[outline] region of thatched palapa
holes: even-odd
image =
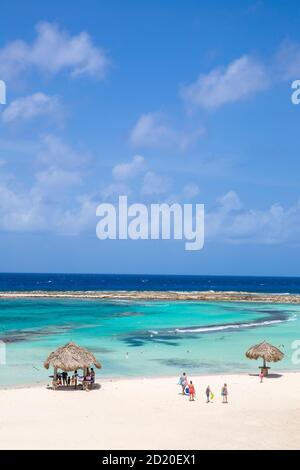
[[[284,355],[285,354],[276,347],[265,341],[261,343],[252,347],[246,352],[246,356],[250,359],[256,359],[261,358],[268,362],[277,362],[283,359]]]
[[[84,370],[89,367],[93,365],[98,368],[101,368],[101,365],[92,353],[81,347],[72,342],[71,342],[60,348],[50,354],[44,363],[44,367],[48,370],[51,365],[55,370],[62,370],[66,372],[74,371],[80,369]]]
[[[274,346],[265,341],[261,343],[251,347],[246,353],[247,358],[256,360],[259,358],[263,358],[263,365],[262,369],[264,373],[268,374],[268,369],[265,362],[277,362],[283,359],[284,353]]]

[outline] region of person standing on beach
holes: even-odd
[[[193,381],[190,381],[189,386],[189,401],[194,401],[195,399],[195,388],[192,382]]]
[[[206,393],[207,401],[205,402],[209,403],[210,401],[211,390],[209,384],[206,389]]]
[[[67,372],[63,371],[62,373],[62,377],[63,385],[66,386],[67,386],[68,374]]]
[[[259,374],[260,382],[260,383],[264,383],[263,382],[264,375],[262,371],[261,370]]]
[[[78,372],[79,371],[75,370],[74,375],[74,384],[75,390],[77,389],[78,379]]]
[[[186,374],[184,371],[183,373],[179,380],[179,383],[182,388],[182,395],[185,395],[185,390],[188,383]]]
[[[91,378],[91,386],[92,384],[92,387],[95,382],[95,372],[93,368],[91,368],[91,374],[90,372]]]
[[[228,388],[226,383],[224,383],[224,387],[223,385],[221,392],[222,398],[222,403],[228,403]]]

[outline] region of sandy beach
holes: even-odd
[[[195,402],[189,402],[188,398],[180,395],[176,377],[159,378],[102,380],[98,377],[101,388],[90,392],[76,391],[53,391],[41,386],[31,388],[5,389],[0,390],[1,411],[0,416],[0,449],[300,449],[299,423],[300,419],[300,373],[284,373],[281,377],[279,369],[275,371],[278,375],[265,379],[261,385],[257,376],[245,375],[229,375],[192,377],[196,388],[197,396]],[[220,389],[226,380],[229,388],[229,404],[221,404]],[[206,404],[204,391],[208,383],[216,396],[213,403]]]

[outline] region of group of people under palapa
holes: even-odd
[[[68,373],[64,371],[56,374],[56,380],[53,376],[53,388],[56,389],[63,386],[66,387],[74,387],[75,390],[79,385],[85,390],[90,390],[95,382],[95,372],[93,368],[87,368],[85,375],[80,376],[77,370],[75,370],[73,375],[69,375]]]

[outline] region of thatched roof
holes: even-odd
[[[50,354],[44,363],[44,367],[47,369],[51,366],[54,368],[62,370],[66,372],[73,371],[79,369],[83,369],[94,365],[98,368],[101,368],[101,364],[97,360],[94,355],[85,349],[80,347],[74,343],[71,342],[60,348]]]
[[[284,356],[284,353],[274,346],[265,341],[252,347],[246,352],[246,356],[250,359],[254,359],[263,358],[265,361],[270,362],[276,362],[282,360]]]

